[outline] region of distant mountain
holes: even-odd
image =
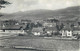
[[[56,10],[46,10],[42,9],[38,10],[34,10],[22,12],[18,12],[10,14],[4,14],[4,16],[0,17],[0,20],[9,19],[18,19],[16,20],[25,19],[29,19],[34,20],[39,19],[39,20],[48,18],[52,17],[51,18],[64,19],[75,19],[80,17],[80,6],[73,6],[75,7],[70,7],[62,9]]]

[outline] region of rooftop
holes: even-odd
[[[47,26],[46,31],[57,31],[57,28],[55,27],[48,27]]]
[[[61,30],[72,30],[72,28],[70,27],[65,27]]]
[[[75,31],[76,30],[80,30],[80,27],[74,27],[73,30]]]
[[[12,26],[2,27],[2,29],[9,30],[16,30],[25,29],[26,26],[24,25],[25,26],[19,25],[14,25]]]
[[[37,27],[39,28],[34,28],[33,27],[32,32],[43,32],[43,28],[41,27]]]

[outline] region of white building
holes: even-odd
[[[62,30],[62,36],[67,36],[71,37],[72,35],[72,31],[64,30]]]
[[[39,36],[40,35],[43,33],[43,28],[41,27],[37,27],[39,28],[33,28],[32,30],[32,34],[35,35]]]
[[[61,31],[62,35],[62,37],[72,37],[73,35],[72,29],[68,27],[67,27],[65,29],[64,27]]]

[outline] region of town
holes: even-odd
[[[59,20],[55,18],[48,18],[44,20],[37,20],[33,22],[34,21],[26,19],[18,20],[10,19],[12,20],[6,20],[0,21],[0,36],[16,35],[21,36],[27,35],[32,36],[36,36],[41,37],[39,36],[44,37],[55,37],[53,36],[64,38],[78,39],[80,38],[80,22],[79,21],[69,20]]]
[[[80,0],[0,0],[0,51],[80,51],[80,3],[79,5]]]

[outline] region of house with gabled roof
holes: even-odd
[[[62,36],[63,37],[72,37],[72,32],[73,34],[72,30],[73,29],[69,27],[65,27],[61,30]]]
[[[51,18],[49,19],[43,20],[43,26],[46,27],[55,27],[56,25],[56,24],[55,20],[57,19]]]
[[[38,36],[42,34],[43,34],[43,27],[34,27],[32,30],[32,34],[34,35],[38,35]]]
[[[45,27],[45,32],[49,35],[57,33],[57,28],[55,27],[47,27],[46,29]]]
[[[61,20],[59,21],[65,25],[63,26],[67,26],[68,25],[69,26],[78,27],[79,25],[78,21],[76,20],[77,21],[73,20]]]
[[[7,33],[18,34],[22,34],[27,33],[23,30],[25,29],[20,25],[15,25],[11,26],[6,26],[8,27],[4,26],[0,29],[2,30],[0,33]]]

